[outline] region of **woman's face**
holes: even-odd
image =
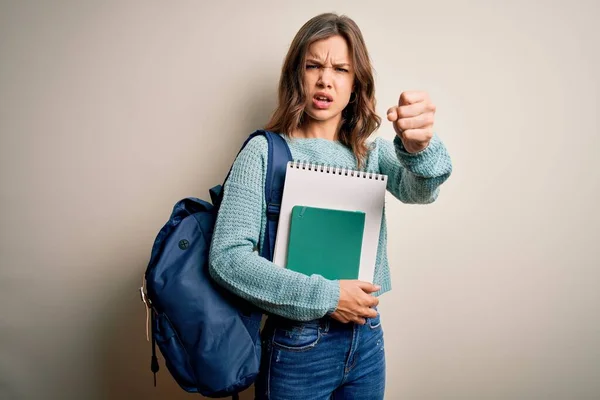
[[[353,87],[355,75],[348,46],[344,38],[338,35],[315,42],[309,46],[306,58],[304,77],[304,84],[306,97],[305,112],[313,119],[319,121],[327,121],[333,119],[340,120],[342,112],[349,102]]]

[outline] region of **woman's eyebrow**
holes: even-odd
[[[338,67],[345,66],[351,67],[350,66],[350,64],[345,62],[340,62],[342,63],[335,63],[334,65]],[[311,58],[310,58],[306,60],[308,61],[307,62],[317,63],[316,64],[322,65],[323,64],[319,61],[315,59]]]

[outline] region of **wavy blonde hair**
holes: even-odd
[[[289,134],[294,130],[301,127],[305,119],[305,90],[303,82],[305,70],[304,66],[308,49],[312,43],[337,35],[342,36],[347,42],[355,72],[354,91],[355,99],[346,106],[342,113],[342,123],[338,135],[339,141],[351,149],[356,157],[359,169],[368,155],[367,140],[372,133],[379,128],[382,119],[375,113],[376,105],[373,69],[363,36],[357,24],[349,17],[332,13],[325,13],[316,16],[305,23],[297,33],[291,44],[284,62],[279,83],[278,98],[278,105],[271,118],[264,129],[284,134]]]

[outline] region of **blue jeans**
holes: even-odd
[[[385,357],[382,325],[379,314],[376,318],[368,319],[364,326],[352,323],[343,324],[329,317],[307,322],[299,322],[272,316],[268,318],[262,333],[263,351],[260,372],[255,385],[255,398],[277,400],[313,400],[346,399],[379,400],[384,399],[385,377]]]

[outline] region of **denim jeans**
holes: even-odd
[[[263,351],[260,372],[255,385],[255,398],[277,400],[312,400],[345,399],[380,400],[384,398],[385,378],[385,357],[383,335],[379,314],[376,318],[368,319],[364,326],[352,323],[343,324],[329,317],[307,322],[299,322],[272,316],[268,318],[262,333]]]

